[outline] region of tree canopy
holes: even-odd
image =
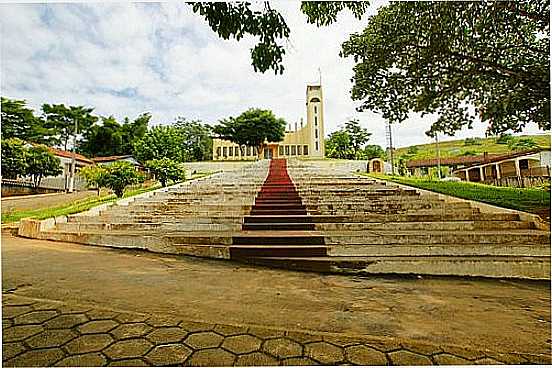
[[[10,179],[16,179],[20,176],[24,176],[27,171],[27,150],[23,141],[17,138],[1,139],[1,169],[2,177]]]
[[[1,130],[3,139],[16,138],[37,143],[50,144],[55,141],[53,129],[46,126],[44,120],[34,114],[33,110],[27,107],[25,100],[18,100],[1,97]]]
[[[331,158],[348,159],[365,159],[367,155],[365,151],[362,148],[368,141],[371,134],[366,129],[361,127],[359,121],[356,119],[352,119],[345,123],[345,127],[335,132],[333,132],[325,142],[326,150],[326,156]]]
[[[281,118],[276,118],[272,111],[253,108],[244,112],[235,118],[231,117],[220,121],[219,124],[213,127],[213,131],[218,138],[228,140],[239,145],[243,156],[243,146],[257,147],[260,155],[262,147],[266,141],[271,142],[278,142],[284,139],[286,122]]]
[[[70,138],[75,134],[75,121],[77,121],[77,126],[79,133],[88,130],[99,118],[91,114],[94,109],[81,106],[70,106],[68,107],[63,104],[43,104],[42,108],[44,118],[46,122],[46,126],[53,128],[58,135],[57,139],[57,143],[62,145],[64,150],[67,150],[68,145]]]
[[[52,176],[56,176],[62,173],[61,164],[60,159],[51,153],[45,145],[38,145],[29,148],[27,152],[26,159],[27,168],[25,174],[27,175],[31,175],[35,188],[39,187],[43,177]]]
[[[361,34],[352,34],[342,47],[342,57],[352,56],[355,60],[352,95],[353,100],[362,101],[358,111],[369,110],[381,112],[383,117],[394,123],[404,121],[410,112],[436,113],[440,116],[427,135],[433,135],[438,131],[451,135],[464,126],[471,127],[477,116],[488,125],[489,133],[496,134],[510,130],[518,132],[529,122],[536,122],[541,129],[550,129],[549,14],[549,2],[542,0],[520,2],[395,2],[379,9],[378,14],[370,18],[367,26]]]

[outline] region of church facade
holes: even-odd
[[[300,122],[287,127],[284,138],[281,142],[267,142],[261,152],[261,157],[268,158],[286,158],[293,157],[316,158],[323,158],[325,153],[324,140],[324,113],[322,85],[308,85],[306,92],[306,124],[303,124],[303,119],[301,118]],[[245,147],[243,156],[238,145],[229,141],[218,139],[213,139],[213,160],[253,160],[257,159],[257,148],[253,147]]]

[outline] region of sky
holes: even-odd
[[[172,123],[179,116],[214,124],[223,118],[237,115],[251,107],[270,109],[291,124],[306,116],[305,105],[306,84],[318,84],[321,69],[325,109],[325,130],[327,135],[340,128],[351,118],[356,118],[372,135],[369,143],[386,147],[385,120],[373,112],[358,112],[354,109],[360,104],[350,99],[353,60],[339,57],[342,42],[352,33],[362,31],[368,19],[357,20],[349,12],[342,12],[334,25],[319,28],[308,24],[296,1],[282,1],[271,5],[282,13],[292,33],[286,42],[285,69],[284,75],[275,75],[270,71],[263,74],[254,71],[250,59],[250,50],[256,39],[249,37],[239,41],[219,39],[201,16],[194,14],[183,1],[156,3],[37,3],[24,4],[10,3],[0,4],[0,91],[2,96],[25,100],[38,113],[43,103],[60,103],[93,107],[96,114],[103,116],[111,115],[121,120],[126,116],[133,118],[143,112],[153,113],[152,125]],[[436,116],[413,116],[393,129],[394,147],[431,142],[425,134]],[[484,136],[486,124],[476,123],[473,129],[460,131],[455,138]],[[374,14],[384,2],[373,2],[368,14]],[[543,133],[531,126],[525,133]]]

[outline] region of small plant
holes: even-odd
[[[146,166],[153,175],[154,173],[156,179],[160,181],[162,186],[165,187],[168,181],[170,180],[174,182],[184,179],[185,173],[182,167],[176,162],[168,158],[162,158],[160,159],[156,159],[150,160],[146,162]]]

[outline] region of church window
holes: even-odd
[[[315,148],[317,152],[319,149],[319,144],[317,140],[315,143]]]
[[[217,157],[220,157],[221,153],[221,147],[217,147],[216,153],[217,151]]]
[[[303,148],[303,155],[308,155],[309,153],[308,149],[308,145],[304,145]]]
[[[233,151],[234,153],[233,147],[229,147],[229,156],[233,156]]]
[[[251,147],[249,146],[247,146],[246,156],[247,154],[247,156],[251,156]]]
[[[318,138],[318,129],[316,129],[315,132],[315,138]]]
[[[317,106],[314,106],[314,113],[317,113]]]
[[[289,156],[290,152],[289,145],[286,145],[285,148],[285,155],[288,156]]]
[[[293,145],[291,147],[291,155],[294,156],[296,155],[296,147],[297,146]]]
[[[235,156],[239,156],[240,151],[239,148],[240,147],[235,147]]]
[[[227,157],[227,147],[223,147],[223,156],[226,157]]]
[[[279,148],[279,156],[283,156],[284,154],[284,147],[280,145]]]
[[[317,120],[317,116],[314,117],[315,124],[316,126],[318,121]]]
[[[301,155],[301,145],[297,145],[297,155]]]

